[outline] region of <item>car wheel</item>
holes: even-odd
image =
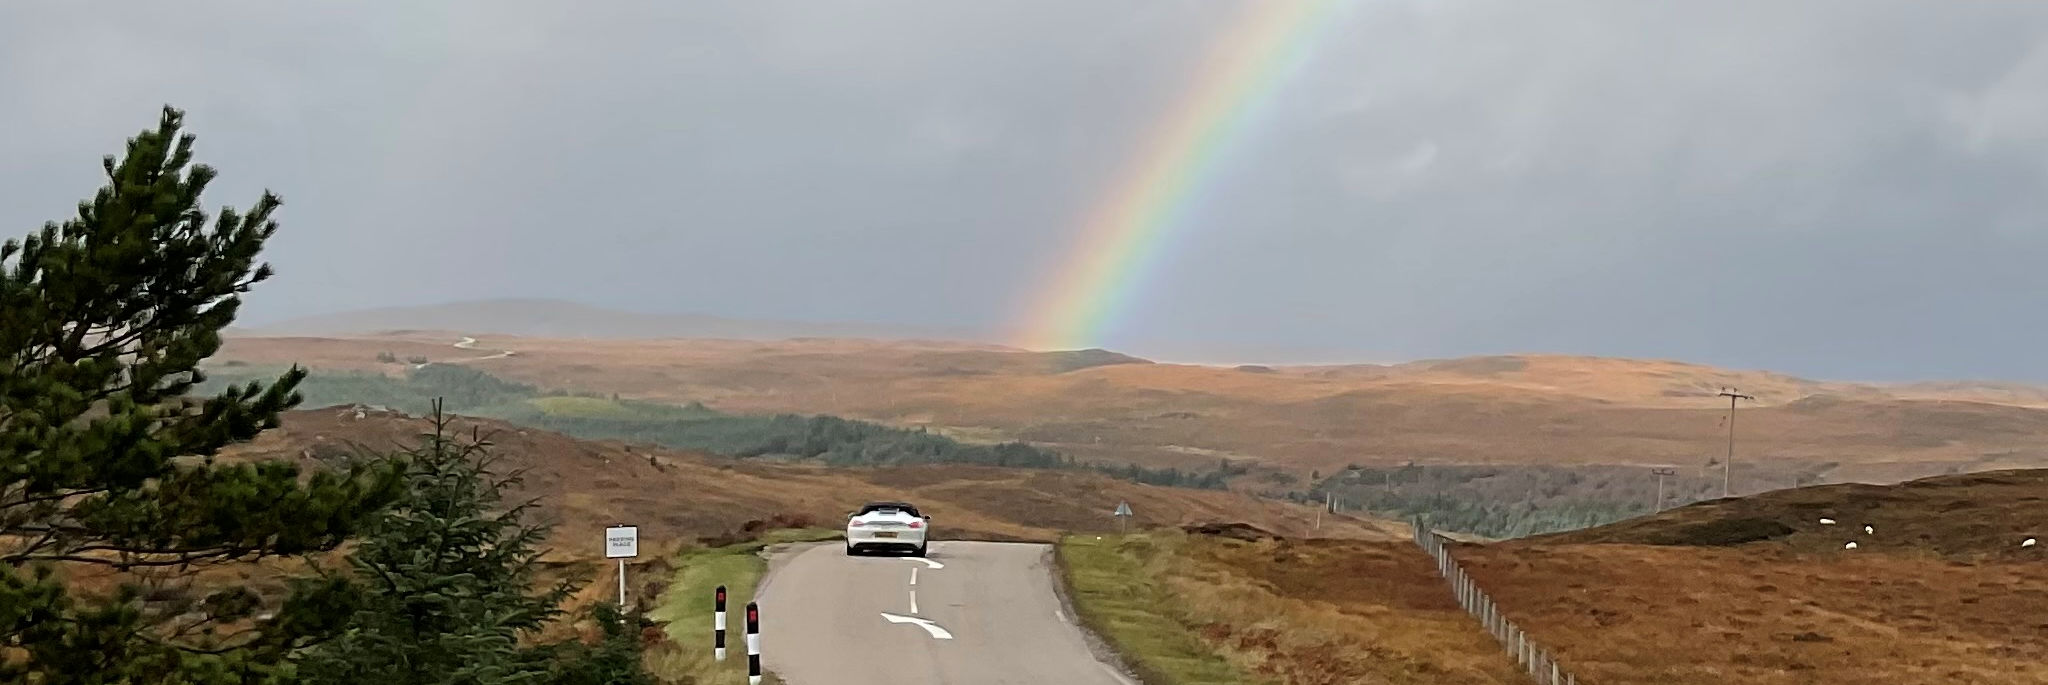
[[[922,558],[927,556],[928,547],[928,543],[922,543],[912,552],[913,556]]]
[[[848,543],[845,548],[845,552],[846,556],[858,556],[858,550],[850,543]]]

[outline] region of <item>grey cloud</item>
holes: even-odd
[[[282,274],[251,300],[252,317],[487,296],[549,296],[646,311],[1003,328],[1065,250],[1080,218],[1124,175],[1136,150],[1195,80],[1210,45],[1246,13],[1243,2],[349,3],[13,3],[0,8],[0,160],[0,217],[16,234],[63,213],[94,186],[94,162],[166,102],[189,108],[204,158],[225,171],[213,202],[244,205],[264,185],[286,195],[285,225],[271,256]],[[2048,7],[2027,3],[1873,2],[1435,2],[1355,2],[1323,29],[1311,55],[1237,137],[1106,342],[1129,351],[1190,358],[1250,355],[1385,358],[1528,351],[1675,357],[1833,378],[1985,376],[2048,380],[2032,339],[2045,332],[2035,295],[2048,289],[2048,205]]]

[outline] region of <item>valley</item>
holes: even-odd
[[[981,343],[860,339],[654,339],[532,338],[432,331],[397,331],[339,337],[234,336],[208,366],[216,380],[273,375],[287,364],[304,364],[315,372],[305,391],[313,404],[359,403],[418,411],[432,396],[449,396],[460,411],[591,438],[636,440],[732,455],[788,452],[787,444],[756,439],[777,414],[836,417],[921,432],[967,445],[1001,446],[1028,461],[1114,465],[1129,479],[1158,484],[1216,487],[1400,518],[1425,513],[1452,529],[1497,539],[1595,525],[1721,495],[1729,413],[1718,389],[1733,386],[1759,399],[1737,408],[1736,466],[1729,475],[1733,495],[1825,483],[1889,483],[1927,476],[2048,465],[2048,408],[2031,385],[1958,383],[1893,385],[1813,381],[1768,372],[1727,370],[1675,362],[1539,356],[1424,361],[1393,365],[1222,367],[1156,363],[1108,351],[1031,352]],[[927,460],[894,448],[882,452],[802,449],[800,457],[871,463]],[[467,374],[458,387],[431,381]],[[1672,471],[1660,484],[1653,467]]]
[[[1801,469],[1837,482],[1895,480],[1916,475],[2047,463],[2048,396],[2023,386],[1932,384],[1897,386],[1809,381],[1767,372],[1733,371],[1680,363],[1552,356],[1507,357],[1330,367],[1221,367],[1162,364],[1104,351],[1036,352],[969,343],[845,339],[747,340],[699,339],[631,340],[494,337],[480,334],[479,349],[517,349],[517,356],[469,363],[497,377],[543,388],[676,404],[696,403],[731,412],[827,414],[1057,447],[1077,455],[1106,455],[1142,464],[1201,465],[1223,458],[1244,459],[1292,473],[1331,472],[1352,464],[1653,464],[1700,468],[1724,449],[1726,405],[1714,393],[1736,386],[1759,399],[1738,409],[1740,458],[1775,467],[1777,477]],[[407,332],[336,338],[231,337],[216,361],[386,373],[399,370],[376,356],[456,358],[448,343],[470,334]],[[1756,491],[1776,483],[1760,474],[1743,490]]]

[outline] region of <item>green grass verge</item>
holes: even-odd
[[[1156,580],[1161,565],[1171,563],[1173,540],[1143,535],[1118,536],[1068,535],[1058,543],[1056,558],[1081,623],[1107,641],[1147,685],[1232,685],[1255,682],[1226,661],[1177,618],[1176,598]]]
[[[693,682],[703,685],[746,683],[747,669],[744,635],[745,605],[754,600],[754,594],[768,566],[760,551],[771,544],[828,540],[841,535],[836,531],[813,529],[771,531],[759,540],[721,547],[685,550],[676,561],[677,568],[660,606],[649,612],[649,618],[666,622],[671,647],[648,655],[648,667],[655,675],[673,682]],[[722,663],[714,660],[712,625],[715,587],[725,585],[728,590],[728,659]],[[763,681],[778,683],[771,673]]]

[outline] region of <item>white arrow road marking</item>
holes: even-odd
[[[936,569],[941,569],[945,567],[942,563],[928,559],[919,557],[905,557],[907,558],[925,564],[927,568]]]
[[[880,615],[889,622],[898,624],[907,623],[918,625],[927,631],[933,639],[948,640],[953,639],[952,634],[927,619],[900,616],[884,612]]]

